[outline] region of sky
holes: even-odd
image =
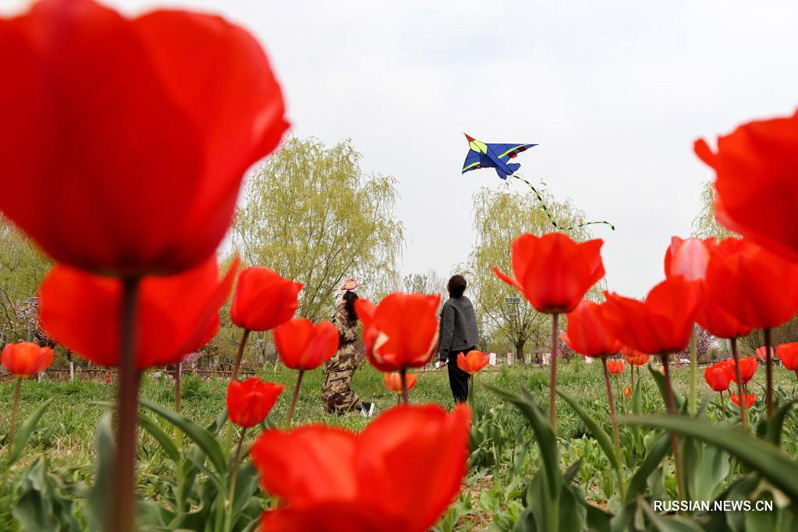
[[[698,137],[714,138],[751,119],[792,114],[798,104],[798,2],[676,1],[580,1],[558,2],[524,1],[345,0],[331,1],[178,0],[172,1],[116,0],[109,3],[132,15],[158,6],[185,7],[217,13],[249,29],[266,48],[284,91],[294,136],[315,136],[330,145],[351,137],[366,171],[396,176],[400,195],[396,215],[405,224],[407,240],[401,264],[403,274],[434,269],[445,277],[466,258],[476,238],[472,225],[472,195],[481,187],[508,187],[527,194],[521,182],[502,183],[491,169],[459,174],[468,148],[463,131],[485,142],[527,142],[540,144],[518,157],[524,177],[544,182],[557,199],[569,199],[591,219],[608,219],[616,225],[615,233],[599,225],[593,235],[604,240],[603,255],[609,290],[640,298],[663,277],[663,255],[672,235],[688,236],[699,208],[700,187],[713,175],[693,154],[692,143]],[[8,12],[27,2],[2,0]]]

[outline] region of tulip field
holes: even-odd
[[[798,336],[798,154],[798,114],[759,121],[740,116],[738,127],[713,139],[696,138],[691,156],[713,174],[708,211],[715,233],[675,236],[661,248],[662,268],[641,298],[628,297],[609,284],[606,243],[590,233],[595,224],[614,230],[608,221],[564,223],[567,201],[553,209],[510,160],[534,145],[486,144],[469,137],[465,170],[494,168],[502,181],[515,176],[530,186],[539,224],[510,230],[484,268],[452,276],[446,287],[400,282],[392,270],[377,289],[330,268],[355,245],[342,234],[330,254],[318,253],[309,236],[341,230],[329,197],[322,196],[322,217],[314,225],[288,199],[276,202],[292,219],[267,234],[271,216],[256,217],[243,229],[240,193],[252,165],[280,158],[289,142],[285,92],[261,43],[244,28],[222,17],[200,12],[162,9],[132,16],[91,0],[38,0],[17,15],[0,18],[0,206],[4,287],[28,286],[28,293],[0,291],[5,316],[0,375],[0,531],[252,531],[411,532],[464,530],[561,531],[798,531]],[[401,239],[402,225],[390,217],[393,177],[370,191],[376,207],[344,208],[365,235],[366,247]],[[511,338],[517,354],[534,352],[537,362],[492,365],[489,350]],[[233,233],[281,241],[261,254],[227,248]],[[478,296],[490,290],[514,312],[491,323]],[[390,270],[397,250],[381,249],[368,255],[374,270]],[[306,172],[300,149],[281,175]],[[22,267],[21,249],[38,262],[39,278]],[[77,360],[86,379],[57,379]],[[301,264],[291,274],[274,263],[284,257]],[[336,148],[350,164],[360,157],[344,143]],[[264,194],[246,197],[247,207],[266,204]],[[358,256],[337,269],[358,269]],[[197,375],[201,359],[212,369]]]
[[[515,390],[521,385],[541,396],[541,405],[545,407],[546,373],[542,367],[505,366],[498,369],[490,369],[479,376],[476,402],[478,415],[485,420],[474,433],[475,445],[462,491],[435,528],[439,530],[507,530],[514,526],[523,510],[526,482],[540,467],[539,451],[531,442],[533,434],[522,414],[487,390],[487,386]],[[30,415],[41,402],[53,398],[53,403],[40,421],[28,444],[31,451],[17,466],[20,470],[46,454],[52,473],[68,480],[65,493],[80,495],[93,480],[96,439],[95,428],[105,408],[92,402],[114,400],[114,387],[103,382],[44,382],[26,389],[22,395],[21,418]],[[602,508],[619,504],[613,497],[615,483],[610,465],[599,444],[576,412],[564,403],[558,409],[562,439],[559,459],[562,469],[583,461],[575,481],[590,502]],[[563,366],[559,381],[563,392],[579,399],[582,406],[607,432],[611,431],[599,364],[589,365],[577,360]],[[188,377],[183,382],[183,413],[201,425],[210,424],[225,405],[225,380]],[[322,422],[361,431],[370,421],[360,416],[325,415],[320,408],[321,374],[316,371],[308,374],[296,414],[297,423]],[[153,438],[145,434],[142,442],[143,456],[141,482],[144,493],[156,493],[159,482],[174,475],[169,458]],[[410,395],[413,402],[451,404],[445,371],[430,371],[423,373]],[[630,476],[644,459],[646,448],[653,446],[656,431],[642,432],[624,425],[622,432],[625,469]],[[384,388],[381,373],[369,368],[357,373],[353,386],[363,395],[376,401],[382,410],[395,404],[395,395]],[[653,378],[645,372],[640,383],[638,407],[634,398],[627,398],[619,408],[630,413],[634,408],[663,410]],[[143,385],[143,397],[167,406],[174,401],[174,382],[170,379],[148,378]],[[708,386],[702,386],[700,397],[707,400],[708,417],[719,423],[723,418],[720,401]],[[262,379],[292,386],[296,380],[293,372],[280,368],[275,372],[270,369],[263,372]],[[683,395],[688,389],[688,367],[674,371],[675,388]],[[794,374],[782,370],[777,373],[777,382],[790,392],[797,385]],[[793,419],[786,430],[792,439],[788,451],[795,456],[798,425]],[[277,421],[286,415],[288,404],[278,402],[271,414]],[[628,387],[630,377],[628,366],[615,385],[620,389]],[[760,372],[752,382],[752,389],[760,390],[765,380]],[[4,386],[0,398],[7,403],[11,401],[10,388]],[[5,527],[12,527],[13,520],[7,512],[1,516]],[[725,460],[714,463],[727,475],[729,470]],[[672,493],[676,488],[671,482],[660,487]],[[42,515],[40,523],[59,516]],[[162,420],[159,425],[167,432],[170,425]],[[719,479],[713,490],[719,491],[723,484]],[[755,407],[757,418],[761,413],[761,404]],[[742,513],[735,517],[742,522],[747,518]],[[728,416],[736,415],[733,407],[729,407]],[[263,504],[268,504],[265,494],[260,494]],[[78,515],[85,519],[82,508]]]

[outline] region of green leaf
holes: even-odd
[[[61,497],[57,491],[53,480],[47,471],[47,461],[40,456],[33,463],[22,475],[19,487],[21,493],[13,508],[13,514],[22,526],[23,530],[43,530],[61,532],[78,532],[81,528],[74,516],[72,501]]]
[[[216,470],[220,473],[226,471],[226,463],[222,449],[212,433],[202,428],[183,416],[172,411],[154,402],[145,400],[141,400],[141,405],[155,412],[177,427],[193,441],[208,457]]]
[[[754,469],[789,496],[794,501],[798,500],[798,485],[795,481],[798,476],[798,465],[787,455],[772,443],[753,438],[735,429],[716,427],[699,420],[675,416],[653,416],[632,416],[625,419],[627,423],[659,428],[672,431],[701,440],[724,450],[748,466]]]
[[[585,527],[587,512],[585,507],[579,502],[570,485],[564,485],[560,496],[558,525],[557,532],[583,532]]]
[[[635,501],[637,495],[645,492],[649,476],[656,470],[671,448],[671,435],[666,433],[657,440],[652,446],[641,465],[631,479],[627,487],[625,504],[629,504]]]
[[[97,427],[97,434],[96,447],[97,457],[96,461],[97,467],[94,485],[91,489],[86,505],[88,514],[94,530],[103,530],[108,525],[108,511],[110,507],[110,497],[112,491],[114,464],[116,449],[112,424],[112,413],[104,413]]]
[[[617,471],[620,466],[617,459],[612,441],[610,437],[599,424],[584,408],[571,398],[558,390],[558,395],[564,399],[575,411],[585,424],[588,429],[593,435],[614,469]]]
[[[39,420],[50,405],[55,399],[51,398],[40,404],[37,408],[21,425],[15,435],[12,445],[8,460],[7,467],[9,467],[17,461],[18,461],[34,430]]]
[[[577,474],[583,463],[584,457],[581,457],[575,462],[570,466],[568,468],[563,475],[563,479],[565,483],[571,483]]]
[[[176,463],[180,462],[180,453],[171,436],[164,431],[154,420],[140,412],[139,415],[139,425],[152,435],[172,461]]]
[[[765,438],[772,443],[780,447],[784,422],[792,406],[798,402],[798,398],[793,398],[782,405],[777,409],[767,426]]]
[[[528,420],[536,437],[536,442],[539,449],[543,471],[548,484],[548,498],[553,499],[558,498],[563,483],[562,474],[559,468],[559,462],[556,438],[546,415],[537,404],[535,398],[527,391],[525,387],[521,386],[521,393],[517,396],[495,388],[489,388],[517,407]]]
[[[650,363],[648,366],[649,371],[653,378],[660,392],[663,402],[666,406],[667,410],[667,396],[666,381],[664,375],[657,370],[653,369],[653,367]],[[682,411],[686,409],[686,403],[684,398],[676,389],[672,387],[675,406],[677,411]]]

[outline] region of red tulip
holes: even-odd
[[[623,344],[641,352],[660,355],[681,351],[687,346],[692,330],[694,317],[698,303],[698,297],[692,284],[681,276],[673,276],[654,287],[644,302],[609,293],[605,294],[607,299],[604,305],[604,314],[608,328]]]
[[[739,367],[743,384],[747,384],[753,377],[758,367],[758,363],[756,358],[752,356],[747,357],[739,360]],[[723,367],[728,374],[730,379],[736,383],[737,382],[736,373],[734,367],[734,361],[731,359],[725,363]]]
[[[755,350],[755,355],[758,360],[762,362],[766,362],[766,351],[765,346],[761,346]],[[770,349],[770,357],[775,359],[776,354],[776,350],[772,346]]]
[[[719,392],[728,390],[730,384],[731,378],[730,374],[722,367],[717,365],[707,366],[704,374],[706,382],[714,391]]]
[[[650,358],[648,354],[623,346],[622,345],[621,351],[627,363],[631,366],[643,366],[648,363]]]
[[[798,370],[798,343],[794,342],[779,345],[776,350],[778,356],[781,360],[785,368],[789,370]]]
[[[303,284],[282,278],[273,270],[255,266],[246,268],[240,272],[231,307],[231,320],[238,326],[249,331],[263,331],[270,330],[284,323],[293,317],[298,307],[298,296]]]
[[[339,344],[339,333],[332,323],[324,321],[316,325],[306,318],[294,318],[274,329],[273,333],[275,344],[278,354],[287,368],[299,370],[313,370],[328,361],[337,351]]]
[[[631,397],[632,393],[631,389],[629,387],[625,387],[624,390],[624,397],[629,398]]]
[[[712,299],[712,292],[708,290],[704,290],[703,294],[703,302],[699,307],[696,314],[696,321],[701,327],[715,337],[731,339],[746,336],[752,332],[753,328],[741,322]]]
[[[53,362],[54,353],[52,349],[48,347],[43,347],[31,342],[20,342],[6,345],[2,350],[1,360],[2,364],[12,376],[23,378],[34,376],[48,368]]]
[[[219,327],[219,311],[229,294],[238,264],[237,258],[223,278],[219,280],[219,270],[216,258],[212,257],[193,269],[177,275],[163,277],[147,276],[140,283],[137,300],[136,366],[140,369],[180,362],[183,356],[199,349],[212,339]],[[119,319],[123,288],[121,280],[97,276],[66,266],[58,265],[49,272],[40,288],[41,321],[43,327],[50,336],[61,344],[95,363],[105,366],[117,366],[119,351]]]
[[[529,234],[523,234],[512,242],[512,266],[514,278],[494,267],[493,271],[501,280],[521,291],[529,302],[540,312],[552,314],[567,313],[575,309],[589,289],[605,275],[600,253],[603,241],[599,240],[592,240],[582,243],[577,243],[563,233],[549,233],[539,237]]]
[[[385,385],[387,389],[395,393],[402,394],[401,377],[400,372],[385,372],[384,375]],[[408,373],[406,375],[406,383],[408,391],[412,389],[416,385],[418,378],[418,374]]]
[[[245,170],[276,147],[286,129],[282,95],[263,50],[249,33],[217,16],[181,11],[156,11],[131,19],[89,0],[41,0],[22,16],[2,20],[0,47],[4,52],[0,63],[5,81],[0,89],[0,158],[3,162],[3,192],[0,196],[0,209],[57,261],[77,268],[117,276],[179,273],[203,262],[211,256],[228,230]]]
[[[364,340],[366,353],[373,366],[383,372],[394,371],[416,367],[422,367],[429,362],[437,347],[438,341],[438,326],[437,311],[440,301],[440,296],[430,296],[419,294],[406,294],[397,292],[385,297],[376,308],[367,300],[360,299],[355,302],[355,310],[364,327]]]
[[[756,396],[753,394],[745,394],[746,400],[745,408],[750,409],[756,401]],[[740,406],[740,397],[736,394],[731,394],[731,400],[735,405]]]
[[[280,500],[278,508],[264,513],[261,530],[392,531],[422,532],[431,528],[459,493],[466,470],[470,413],[466,405],[460,405],[450,414],[437,405],[422,406],[399,406],[387,411],[375,420],[359,435],[340,428],[321,426],[307,426],[288,431],[272,429],[263,433],[253,446],[251,453],[265,489]],[[446,442],[446,452],[439,453],[441,442]]]
[[[490,357],[485,353],[477,350],[473,350],[465,354],[461,352],[457,358],[457,364],[460,369],[471,375],[476,374],[488,365],[490,361]]]
[[[241,382],[233,379],[228,385],[227,402],[229,417],[232,423],[246,428],[254,426],[260,423],[267,417],[285,386],[263,381],[257,377],[253,377]]]
[[[791,260],[798,260],[798,213],[795,208],[795,199],[798,195],[798,182],[795,178],[798,173],[798,114],[791,117],[750,122],[739,127],[730,134],[719,138],[717,153],[713,153],[703,139],[695,143],[696,154],[716,172],[715,188],[716,192],[715,214],[719,222],[726,227]]]
[[[623,373],[625,369],[625,364],[623,360],[607,360],[607,366],[610,373],[615,375]]]
[[[765,329],[776,327],[792,318],[798,308],[798,264],[793,264],[749,241],[735,238],[730,238],[723,241],[711,251],[712,255],[707,274],[707,287],[708,297],[734,318],[748,327]]]
[[[710,256],[709,249],[716,245],[714,237],[704,240],[694,238],[682,239],[674,235],[665,256],[665,277],[680,275],[689,281],[703,281],[706,277],[707,268]]]
[[[576,352],[588,357],[600,357],[613,356],[621,350],[621,343],[607,330],[603,313],[605,307],[588,300],[583,300],[574,310],[567,315],[567,332],[561,336],[563,341]]]

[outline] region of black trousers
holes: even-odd
[[[470,374],[460,369],[457,364],[457,358],[460,352],[467,353],[475,348],[473,346],[465,349],[454,352],[449,352],[447,365],[448,369],[449,380],[450,386],[455,402],[466,402],[468,399]]]

